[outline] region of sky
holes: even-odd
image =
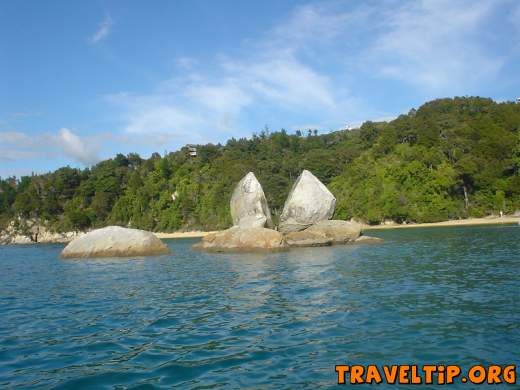
[[[318,129],[320,133],[358,125],[367,120],[388,120],[436,98],[468,95],[490,97],[498,101],[511,101],[520,96],[520,0],[317,1],[275,0],[250,1],[220,0],[135,1],[67,0],[44,1],[4,0],[0,6],[0,177],[48,172],[66,165],[83,168],[119,153],[136,152],[147,158],[153,152],[172,152],[187,144],[226,142],[229,138],[249,137],[267,127],[272,130]]]

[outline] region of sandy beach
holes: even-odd
[[[462,219],[458,220],[453,220],[431,223],[411,223],[407,224],[375,225],[365,225],[362,230],[396,229],[394,228],[409,228],[432,227],[460,226],[479,225],[506,224],[512,224],[520,222],[520,217],[512,216],[496,217],[491,217]]]
[[[494,217],[472,218],[457,220],[451,220],[433,223],[411,223],[403,225],[399,224],[379,225],[364,225],[362,230],[399,229],[404,228],[438,227],[455,226],[486,225],[499,224],[515,224],[520,222],[520,216],[505,216],[501,218],[492,216]],[[172,233],[158,232],[153,234],[162,239],[191,238],[203,237],[215,231],[204,232],[206,231],[190,231],[188,232],[176,232]]]
[[[194,238],[206,236],[208,234],[212,233],[212,231],[207,232],[201,231],[190,231],[188,232],[178,232],[170,233],[158,232],[154,233],[157,237],[161,239],[182,238]]]

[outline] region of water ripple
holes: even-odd
[[[352,246],[300,249],[285,253],[217,255],[190,251],[195,240],[168,241],[174,255],[150,258],[68,261],[58,260],[61,245],[14,246],[0,248],[0,387],[5,388],[243,388],[327,388],[335,385],[334,364],[448,363],[465,365],[514,363],[519,358],[520,332],[520,310],[518,288],[520,280],[520,228],[501,226],[384,231],[376,234],[386,239],[383,245]]]

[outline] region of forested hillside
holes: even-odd
[[[292,184],[303,168],[310,170],[327,185],[337,198],[336,218],[347,219],[352,217],[376,224],[388,218],[400,222],[426,222],[512,212],[520,208],[520,105],[512,103],[496,103],[489,99],[477,98],[436,99],[388,123],[365,122],[359,129],[319,135],[315,132],[290,134],[283,130],[271,133],[264,131],[247,139],[231,139],[224,145],[197,145],[197,157],[190,156],[188,148],[162,156],[155,154],[148,159],[142,159],[136,154],[120,155],[83,170],[67,167],[46,174],[23,177],[18,180],[7,178],[0,181],[0,219],[3,224],[17,216],[44,221],[58,231],[79,230],[111,224],[125,225],[156,231],[199,229],[218,229],[230,226],[229,199],[234,186],[247,171],[253,171],[262,184],[276,221]]]

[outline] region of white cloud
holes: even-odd
[[[302,110],[332,115],[342,98],[334,88],[329,78],[299,58],[297,52],[307,32],[295,33],[290,44],[283,37],[286,33],[285,29],[273,29],[257,42],[239,58],[231,58],[223,56],[214,60],[211,72],[200,73],[198,66],[203,61],[197,61],[191,58],[181,57],[176,60],[177,66],[186,71],[183,78],[167,79],[147,94],[136,94],[120,93],[107,96],[108,101],[114,104],[122,110],[123,124],[122,128],[126,133],[163,134],[170,134],[177,145],[191,142],[208,141],[240,134],[249,135],[253,129],[243,129],[243,119],[249,111],[259,108],[269,110],[271,105],[275,105],[279,109],[295,112]],[[295,15],[294,25],[299,24],[298,19],[303,18],[302,22],[309,22],[311,10]],[[324,29],[327,21],[318,21],[315,28]]]
[[[41,156],[43,151],[42,146],[46,143],[37,142],[36,138],[30,136],[24,133],[15,131],[6,131],[4,132],[0,132],[0,161],[16,161]]]
[[[36,135],[32,135],[21,132],[14,131],[4,132],[0,133],[0,161],[13,161],[36,158],[53,158],[66,156],[77,162],[87,165],[93,164],[99,161],[98,152],[99,148],[98,143],[94,137],[81,137],[71,130],[66,128],[62,128],[57,133],[45,133]]]
[[[0,161],[13,161],[24,160],[29,159],[34,157],[35,155],[34,153],[30,151],[18,150],[2,150],[1,152]]]
[[[345,53],[337,52],[337,46],[330,48],[331,44],[335,45],[338,39],[345,42],[345,38],[351,38],[367,30],[373,22],[370,18],[374,11],[370,6],[362,4],[354,8],[350,7],[346,10],[342,7],[345,3],[322,2],[317,4],[309,4],[297,7],[288,19],[268,32],[265,38],[259,45],[285,50],[293,53],[298,52],[313,53],[323,48],[327,50],[332,49],[335,56],[342,57]],[[356,40],[354,40],[348,44],[355,44]]]
[[[110,14],[107,13],[104,17],[97,30],[93,35],[88,38],[88,42],[91,44],[96,44],[106,38],[109,34],[113,25],[113,21],[110,15]]]
[[[211,111],[222,114],[239,112],[244,107],[251,103],[251,97],[242,85],[238,82],[228,79],[216,84],[199,83],[188,85],[184,91],[184,95],[191,99],[195,103],[204,107]]]
[[[177,57],[171,74],[164,75],[163,81],[141,93],[115,93],[105,97],[120,121],[120,132],[104,135],[105,139],[81,135],[69,129],[35,136],[17,132],[0,132],[0,160],[20,160],[38,157],[66,156],[87,165],[96,162],[102,145],[111,144],[141,150],[149,146],[172,149],[184,144],[221,141],[233,136],[247,136],[267,123],[275,128],[306,128],[296,124],[307,123],[321,131],[349,125],[355,126],[368,119],[392,117],[399,113],[384,111],[393,95],[410,96],[417,101],[436,97],[480,92],[482,86],[500,82],[516,85],[514,74],[502,78],[503,67],[513,68],[519,52],[520,6],[516,0],[439,0],[346,2],[334,0],[296,7],[292,13],[255,39],[244,41],[239,48],[233,48],[233,57],[223,53],[213,58]],[[113,24],[111,16],[106,14],[98,29],[88,40],[90,44],[99,43],[110,34]],[[24,112],[0,121],[0,129],[17,128]]]
[[[321,111],[328,114],[336,109],[337,98],[329,79],[289,54],[273,53],[241,61],[227,59],[218,61],[219,79],[193,73],[182,79],[168,80],[148,94],[116,94],[108,96],[108,100],[123,110],[123,130],[128,133],[152,135],[156,133],[170,134],[172,143],[179,145],[187,143],[220,139],[239,134],[250,134],[251,129],[241,129],[241,118],[254,108],[265,107],[274,104],[282,109],[296,111],[300,110]]]
[[[493,2],[479,1],[422,0],[414,2],[405,2],[402,6],[385,11],[377,17],[381,26],[387,31],[377,37],[367,52],[372,66],[377,69],[380,76],[411,83],[429,90],[442,91],[458,89],[462,91],[473,84],[496,75],[503,63],[503,58],[491,55],[485,50],[481,41],[485,28],[484,24],[493,10]]]
[[[180,57],[175,60],[175,65],[181,69],[190,70],[199,63],[196,59],[189,57]]]
[[[108,99],[122,110],[122,130],[134,134],[161,134],[177,145],[185,143],[223,139],[230,136],[245,135],[272,119],[266,116],[264,122],[251,125],[250,118],[260,112],[270,113],[275,111],[284,116],[308,115],[302,121],[322,124],[315,127],[324,128],[326,123],[332,128],[377,117],[393,117],[396,113],[379,110],[367,103],[371,97],[368,90],[359,91],[359,79],[372,81],[372,86],[389,80],[424,96],[466,94],[476,85],[497,79],[506,56],[490,52],[483,39],[493,40],[493,33],[486,33],[486,24],[500,6],[511,4],[510,0],[491,2],[484,0],[421,0],[414,2],[367,2],[359,3],[325,2],[297,7],[291,15],[257,39],[245,42],[240,54],[233,57],[222,55],[214,59],[177,58],[177,77],[165,80],[146,94],[113,94]],[[283,124],[290,129],[296,122]],[[351,87],[357,83],[358,91]]]
[[[0,132],[0,145],[5,146],[9,144],[17,144],[21,145],[26,144],[30,144],[32,143],[32,139],[30,137],[23,133],[14,131],[8,131],[4,132]]]
[[[335,101],[336,97],[332,84],[327,76],[318,72],[302,62],[293,57],[283,58],[270,58],[262,62],[246,65],[243,70],[243,76],[248,82],[261,99],[266,99],[274,103],[297,109],[315,109],[318,107],[327,111],[335,109]]]
[[[62,149],[63,153],[67,156],[86,165],[90,165],[96,163],[99,159],[96,148],[86,140],[82,138],[69,129],[65,128],[61,128],[56,136],[54,136],[55,144]]]
[[[177,106],[174,102],[176,96],[166,93],[155,93],[144,95],[121,93],[107,96],[106,100],[117,107],[122,110],[122,114],[124,125],[123,129],[124,133],[135,135],[144,134],[148,135],[152,138],[157,138],[163,141],[169,136],[187,136],[190,132],[190,130],[204,123],[200,118],[195,115],[191,115],[185,110]],[[150,139],[148,143],[153,144],[157,143],[155,139]]]

